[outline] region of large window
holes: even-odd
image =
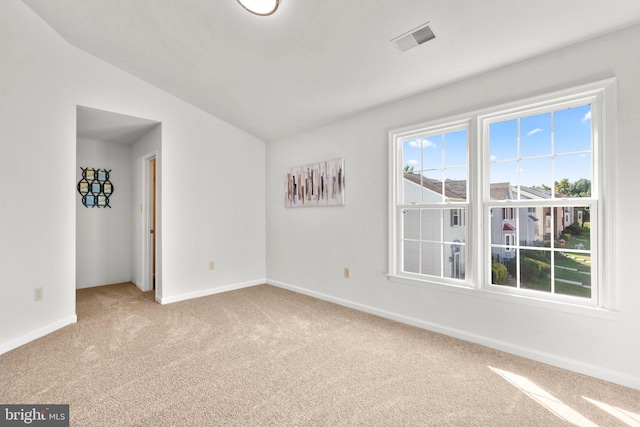
[[[417,283],[456,284],[475,290],[611,308],[614,304],[614,290],[607,265],[609,252],[602,249],[611,242],[610,227],[605,221],[603,195],[613,196],[611,167],[604,146],[613,142],[613,79],[553,94],[469,114],[465,119],[458,118],[391,131],[390,277],[412,280]]]
[[[592,227],[591,212],[597,212],[597,195],[592,187],[597,188],[594,157],[595,130],[592,117],[597,105],[593,96],[532,108],[526,105],[507,114],[501,113],[483,116],[480,121],[489,158],[485,160],[488,178],[484,187],[485,226],[489,235],[486,247],[487,263],[491,263],[492,275],[486,279],[491,285],[592,300],[596,296],[592,290],[593,264],[598,255],[591,247],[597,236],[597,226]],[[503,215],[495,216],[497,210],[504,211]]]
[[[410,277],[431,277],[461,280],[465,278],[467,231],[464,220],[468,205],[468,121],[427,128],[408,132],[400,137],[397,142],[401,155],[402,162],[397,171],[399,175],[397,193],[398,199],[394,207],[398,220],[398,250],[400,255],[397,267],[400,272]]]

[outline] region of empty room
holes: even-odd
[[[325,1],[263,0],[1,0],[0,13],[0,425],[154,426],[193,425],[407,426],[430,425],[640,426],[640,288],[634,262],[640,231],[636,223],[640,122],[640,2],[629,0],[596,1],[476,2],[467,0]]]

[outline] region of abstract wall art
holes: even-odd
[[[284,177],[285,207],[341,206],[346,204],[345,188],[344,157],[287,169]]]

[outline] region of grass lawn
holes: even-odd
[[[583,287],[565,283],[556,281],[555,286],[555,290],[557,294],[570,295],[589,298],[591,297],[591,289]]]
[[[520,256],[533,258],[548,265],[552,264],[550,256],[554,253],[554,293],[559,294],[591,298],[591,264],[590,241],[590,222],[585,222],[580,235],[563,235],[566,242],[563,246],[555,246],[564,252],[552,252],[537,250],[523,250]],[[525,281],[521,280],[520,286],[524,289],[530,289],[545,292],[551,292],[552,282],[550,275],[546,277],[534,277]],[[516,286],[517,281],[512,274],[508,274],[506,286]],[[562,281],[563,280],[577,283],[567,283]]]
[[[555,275],[556,279],[561,279],[573,281],[582,283],[584,285],[591,286],[591,274],[583,274],[576,271],[568,270],[557,268],[555,271]]]
[[[568,252],[564,254],[567,256],[556,255],[555,262],[556,266],[561,266],[570,268],[574,268],[580,271],[590,272],[591,268],[590,264],[591,258],[590,254],[578,253],[572,253]]]
[[[590,250],[590,222],[585,222],[582,228],[583,232],[579,235],[571,235],[566,241],[566,249],[568,250],[575,249],[578,244],[583,245],[585,250]]]
[[[555,280],[555,294],[570,295],[587,298],[591,297],[591,289],[580,286],[562,282]],[[522,282],[520,286],[524,289],[532,289],[547,292],[551,292],[551,282],[550,278],[539,278],[537,277],[527,282]],[[590,282],[590,276],[584,275],[580,276],[584,276],[583,283],[585,277]],[[574,280],[573,278],[565,280]],[[560,278],[566,279],[563,277],[557,277]]]

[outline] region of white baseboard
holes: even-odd
[[[260,279],[258,280],[223,286],[190,293],[166,297],[162,297],[157,301],[161,304],[168,304],[191,299],[212,295],[224,292],[236,290],[254,286],[267,283],[265,279]]]
[[[463,340],[550,365],[596,378],[627,387],[640,390],[640,378],[631,375],[549,353],[476,334],[434,323],[387,311],[329,295],[273,280],[267,279],[266,283],[271,285],[303,294],[350,308],[392,320]]]
[[[22,336],[5,343],[0,344],[0,354],[3,354],[30,342],[49,334],[64,327],[77,322],[77,315],[73,315],[28,333]]]

